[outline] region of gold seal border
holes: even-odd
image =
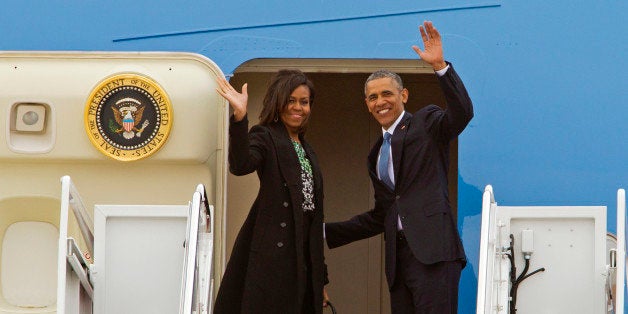
[[[168,96],[161,86],[153,80],[146,76],[134,73],[124,73],[111,76],[104,79],[93,88],[86,102],[84,113],[84,126],[88,137],[93,146],[106,156],[119,161],[133,161],[145,158],[150,156],[157,152],[165,143],[169,136],[173,120],[173,112],[171,102]],[[106,141],[100,133],[96,121],[96,114],[101,102],[103,96],[107,94],[110,90],[124,86],[130,86],[139,88],[150,94],[152,98],[156,100],[158,109],[160,116],[160,124],[157,129],[157,133],[153,139],[145,145],[135,149],[127,150],[114,147]]]

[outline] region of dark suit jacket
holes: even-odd
[[[400,217],[409,246],[416,258],[424,264],[431,264],[443,261],[465,261],[465,255],[448,199],[448,150],[450,141],[461,133],[473,116],[472,103],[462,82],[451,65],[448,71],[438,79],[447,101],[447,108],[444,110],[435,105],[430,105],[413,114],[405,113],[393,134],[391,142],[395,180],[395,187],[392,191],[377,177],[376,164],[382,138],[373,146],[368,158],[368,169],[375,192],[375,207],[370,211],[356,216],[345,222],[326,223],[326,239],[329,247],[332,248],[372,236],[384,231],[386,242],[386,272],[389,288],[393,286],[395,278],[397,217]]]
[[[268,126],[253,126],[247,136],[248,122],[246,118],[239,122],[230,122],[230,142],[229,153],[230,171],[236,175],[244,175],[256,171],[260,180],[260,187],[258,195],[238,235],[218,293],[214,313],[220,314],[249,313],[300,313],[304,294],[308,270],[312,273],[314,299],[311,303],[317,306],[316,313],[322,313],[324,273],[322,225],[323,219],[323,186],[321,172],[315,155],[311,147],[301,137],[301,142],[311,163],[314,177],[315,210],[309,234],[303,234],[303,224],[301,167],[293,145],[281,121]],[[303,249],[304,236],[309,238],[312,270],[307,269]]]

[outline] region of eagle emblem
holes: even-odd
[[[138,100],[133,98],[124,98],[117,101],[114,106],[111,106],[114,116],[116,122],[110,121],[109,126],[111,131],[121,135],[126,139],[131,139],[134,137],[141,137],[143,131],[149,124],[149,120],[147,119],[142,122],[141,127],[137,128],[142,120],[142,117],[145,106]]]
[[[166,142],[171,130],[173,113],[169,97],[159,84],[148,77],[134,73],[124,73],[111,76],[103,80],[93,88],[86,102],[85,109],[85,129],[90,140],[94,147],[107,156],[120,161],[134,161],[150,156],[158,151]]]

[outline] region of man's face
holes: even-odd
[[[396,120],[404,110],[404,105],[407,101],[408,97],[408,89],[401,89],[392,78],[385,77],[383,78],[375,79],[367,83],[365,92],[366,96],[365,100],[369,111],[384,129],[388,129]]]

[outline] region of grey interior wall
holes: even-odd
[[[370,114],[364,102],[363,84],[368,74],[342,74],[318,73],[308,75],[314,81],[317,92],[315,103],[312,109],[311,127],[308,131],[307,137],[317,152],[324,173],[325,193],[325,221],[345,220],[373,207],[373,194],[366,167],[366,157],[372,144],[381,135],[380,128]],[[327,288],[330,298],[342,313],[382,313],[381,309],[389,306],[382,306],[382,296],[383,254],[383,246],[382,235],[366,240],[356,242],[341,248],[326,251],[330,283]]]

